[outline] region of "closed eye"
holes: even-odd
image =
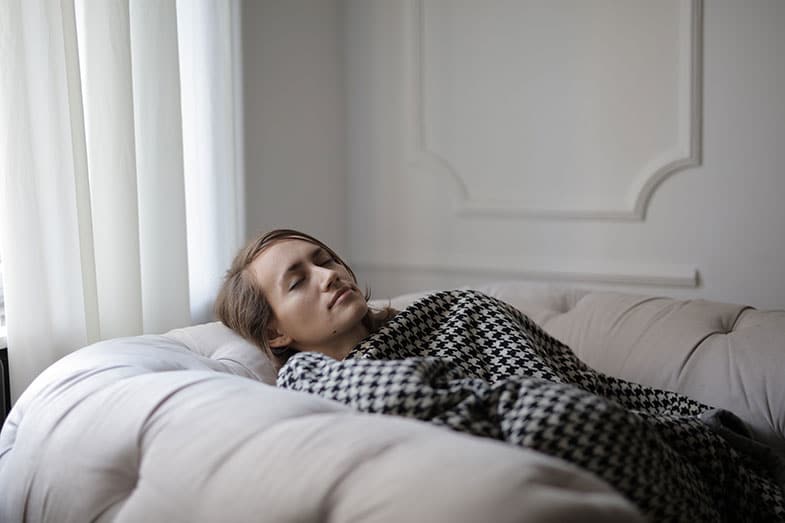
[[[302,279],[296,279],[292,281],[289,286],[288,289],[290,291],[296,288],[302,281]]]

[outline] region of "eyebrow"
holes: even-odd
[[[289,266],[284,272],[280,278],[279,285],[284,286],[286,282],[287,276],[292,273],[301,270],[303,266],[303,261],[297,261]],[[313,249],[308,257],[312,260],[318,258],[321,254],[326,252],[323,248],[317,246],[314,250]]]

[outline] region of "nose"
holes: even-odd
[[[335,282],[339,279],[337,271],[330,268],[321,267],[322,274],[321,285],[321,291],[328,291],[333,286]]]

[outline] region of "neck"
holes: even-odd
[[[305,349],[327,355],[337,360],[343,360],[360,341],[369,335],[369,330],[359,321],[351,330],[340,334],[330,339],[327,343],[312,349]]]

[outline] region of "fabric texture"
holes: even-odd
[[[756,310],[744,305],[695,299],[683,300],[659,296],[594,291],[550,286],[538,287],[521,282],[505,282],[484,286],[478,289],[512,304],[573,350],[589,366],[604,373],[646,385],[682,393],[698,401],[732,411],[743,420],[757,440],[771,447],[785,460],[785,380],[781,379],[785,370],[785,310]]]
[[[316,353],[297,353],[279,373],[278,385],[335,399],[364,412],[400,415],[429,421],[460,431],[501,440],[570,461],[598,475],[639,506],[644,514],[656,520],[727,521],[782,521],[785,516],[781,491],[772,479],[767,463],[734,448],[729,441],[700,419],[713,409],[675,393],[654,389],[601,374],[584,365],[567,346],[552,337],[514,307],[484,294],[470,291],[448,291],[429,295],[406,309],[356,347],[343,363]],[[724,426],[731,431],[737,418]]]
[[[444,523],[534,523],[602,521],[612,523],[636,523],[645,521],[635,507],[597,477],[565,462],[534,451],[523,451],[493,440],[442,430],[432,425],[398,417],[365,415],[338,403],[260,383],[265,368],[259,348],[246,346],[247,351],[214,324],[188,330],[188,345],[169,336],[141,336],[103,341],[70,354],[45,370],[20,397],[0,433],[0,523],[83,523],[88,522],[245,523],[258,521],[316,523],[390,523],[413,522]],[[229,345],[210,352],[208,345],[220,339],[230,340]]]
[[[34,0],[2,0],[0,6],[0,243],[6,247],[2,255],[12,393],[15,400],[38,374],[61,357],[97,340],[164,331],[213,318],[212,304],[234,251],[242,245],[245,234],[240,193],[241,171],[234,129],[240,110],[233,106],[238,74],[232,45],[239,22],[239,2],[188,1],[89,2]]]

